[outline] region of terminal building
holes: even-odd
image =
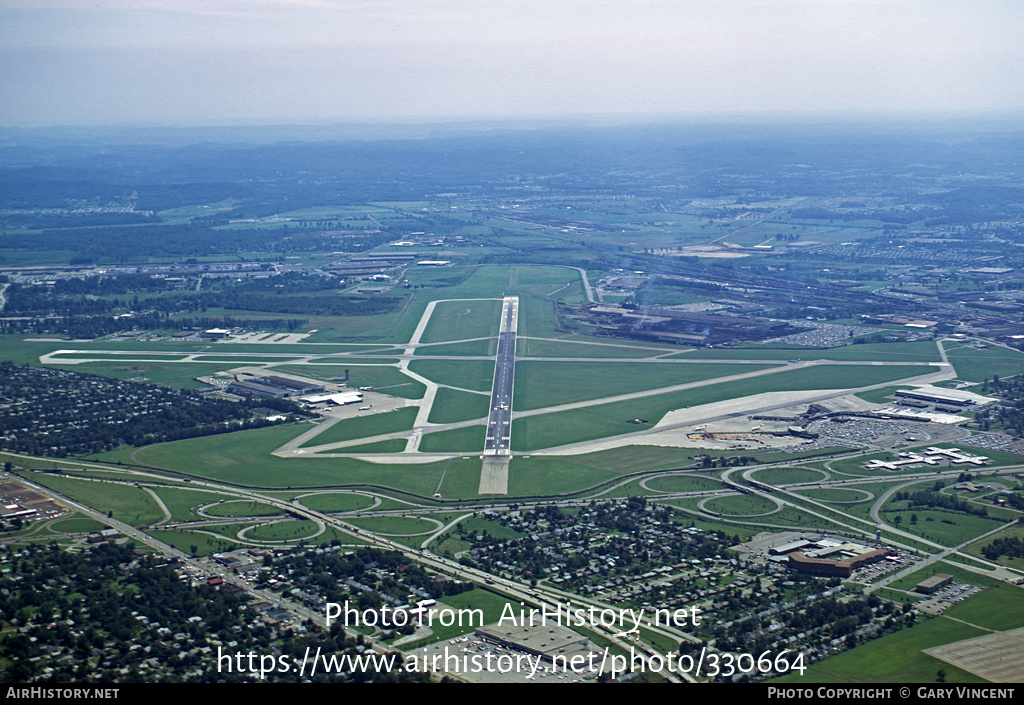
[[[329,393],[325,394],[305,397],[301,400],[310,404],[319,404],[328,403],[340,406],[356,403],[361,403],[363,399],[363,393],[358,391],[347,391],[334,394]]]
[[[893,395],[899,400],[913,400],[930,404],[938,404],[959,409],[977,405],[985,405],[998,401],[994,398],[984,396],[966,390],[942,388],[926,385],[917,388],[898,390]]]
[[[227,391],[245,396],[262,396],[278,398],[287,398],[326,392],[326,387],[319,384],[278,376],[271,375],[260,377],[245,375],[236,375],[234,380],[228,386]]]

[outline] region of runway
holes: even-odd
[[[505,297],[503,301],[496,360],[490,403],[486,441],[484,455],[510,455],[511,412],[514,376],[518,306],[518,297]]]
[[[503,301],[494,376],[492,388],[482,471],[479,490],[480,494],[502,495],[507,494],[508,471],[511,440],[511,413],[514,379],[519,297],[505,297]]]

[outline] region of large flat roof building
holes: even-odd
[[[953,575],[942,573],[932,576],[915,586],[914,591],[923,594],[930,594],[952,583],[953,579]]]
[[[548,624],[540,624],[533,626],[505,626],[494,624],[475,629],[477,635],[490,642],[539,656],[547,662],[552,662],[557,658],[559,665],[571,660],[576,655],[585,655],[591,652],[599,652],[600,648],[586,637],[567,628],[553,624],[548,620]]]
[[[838,560],[811,557],[800,552],[791,553],[788,557],[788,567],[798,572],[816,575],[843,577],[851,577],[853,570],[881,560],[889,554],[888,549],[872,549],[854,556]]]
[[[254,395],[281,398],[320,393],[326,389],[323,385],[274,375],[264,377],[248,376],[236,377],[234,381],[229,384],[228,391],[248,396]]]

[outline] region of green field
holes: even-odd
[[[698,405],[774,391],[830,389],[843,389],[880,383],[936,371],[933,367],[883,366],[830,366],[826,365],[772,373],[748,379],[719,383],[671,393],[654,395],[632,400],[592,406],[561,412],[533,416],[514,420],[512,436],[513,450],[528,451],[619,435],[640,429],[628,420],[639,417],[655,424],[671,409]]]
[[[800,494],[816,500],[841,504],[867,502],[872,501],[864,494],[851,488],[831,488],[827,489],[803,489],[798,492]]]
[[[164,514],[150,495],[142,490],[134,487],[109,482],[67,478],[45,473],[31,473],[26,475],[29,479],[101,512],[105,513],[120,521],[136,526],[151,524],[164,518]]]
[[[569,357],[618,358],[648,358],[678,352],[678,348],[663,348],[649,347],[644,344],[629,345],[624,343],[615,344],[605,343],[591,343],[581,342],[575,339],[567,340],[525,339],[517,336],[517,355],[521,357]]]
[[[777,509],[777,505],[770,500],[756,495],[730,495],[712,499],[704,504],[705,509],[726,516],[751,516],[765,514],[773,512]]]
[[[502,305],[501,300],[468,300],[466,301],[442,301],[437,303],[421,339],[422,343],[434,343],[497,336]]]
[[[941,359],[935,342],[920,341],[916,342],[861,344],[830,348],[819,348],[797,347],[779,348],[775,346],[740,348],[742,349],[701,349],[673,356],[680,359],[782,360],[797,359],[803,361],[821,360],[842,361],[917,362],[937,362]]]
[[[991,543],[998,538],[1016,538],[1024,541],[1024,525],[1020,523],[1007,527],[1001,531],[972,544],[964,549],[965,552],[978,558],[984,558],[981,549]],[[1024,558],[1011,557],[1004,554],[995,562],[1009,567],[1024,571]]]
[[[815,514],[792,507],[784,507],[781,511],[752,520],[761,525],[792,529],[805,527],[826,530],[834,530],[838,527],[837,523],[821,516],[822,515],[829,516],[829,512],[821,509],[815,508]]]
[[[415,421],[418,407],[405,407],[395,411],[391,411],[380,413],[366,412],[360,417],[343,419],[328,427],[323,431],[306,442],[304,446],[316,446],[411,430]]]
[[[354,511],[367,508],[373,505],[374,501],[371,497],[357,494],[334,492],[299,497],[299,504],[315,511],[332,512]]]
[[[935,683],[937,671],[945,670],[947,683],[978,683],[986,681],[954,667],[940,660],[922,653],[923,649],[981,636],[988,632],[941,617],[937,617],[861,645],[851,650],[810,665],[805,674],[791,673],[770,682],[783,684],[828,683]]]
[[[553,362],[528,360],[517,363],[515,380],[514,409],[520,411],[535,409],[701,381],[765,369],[771,365],[689,364],[649,362]]]
[[[381,517],[361,517],[348,520],[351,524],[375,533],[391,535],[418,535],[425,534],[438,530],[437,525],[433,522],[418,518],[397,516],[383,516]]]
[[[428,423],[446,424],[479,419],[487,417],[489,410],[489,395],[472,393],[445,387],[441,387],[437,390],[428,419]]]
[[[332,450],[320,451],[316,454],[323,454],[342,453],[355,455],[380,453],[385,454],[392,454],[403,453],[407,449],[408,443],[408,439],[389,439],[370,443],[348,446],[340,449]]]
[[[1024,590],[1020,587],[1001,583],[984,590],[963,602],[950,607],[945,613],[948,617],[966,622],[983,628],[1002,631],[1024,627]]]
[[[665,492],[690,492],[722,489],[723,485],[718,479],[693,474],[691,475],[678,475],[659,477],[649,480],[645,484],[650,489]]]
[[[906,502],[890,502],[884,506],[880,516],[887,522],[893,525],[896,515],[901,517],[899,528],[945,546],[952,546],[962,544],[982,534],[1000,527],[1005,521],[992,518],[984,518],[959,512],[921,507],[908,507]],[[918,522],[912,522],[915,514]],[[909,490],[914,491],[919,488]]]
[[[490,360],[440,360],[426,359],[412,361],[408,367],[411,371],[441,385],[477,391],[490,392],[492,386],[494,374],[494,362]]]
[[[467,455],[452,459],[448,464],[437,490],[445,500],[458,500],[474,498],[478,496],[482,464],[476,456]]]
[[[513,457],[510,464],[508,487],[509,494],[513,496],[549,496],[578,491],[586,487],[616,478],[626,470],[626,465],[619,471],[594,467],[581,459],[585,456],[536,456],[532,457]]]
[[[149,532],[152,537],[176,548],[186,553],[190,553],[192,545],[196,547],[195,556],[204,556],[220,552],[229,551],[239,547],[238,544],[226,539],[212,536],[208,533],[184,530],[156,530]]]
[[[255,541],[292,541],[312,538],[317,532],[318,528],[315,522],[308,520],[289,520],[256,526],[245,533],[245,539]]]
[[[133,451],[138,462],[192,476],[208,478],[242,486],[272,488],[326,487],[366,485],[383,485],[428,496],[435,492],[446,462],[404,465],[382,465],[354,459],[322,458],[283,459],[272,456],[272,452],[299,433],[308,430],[308,426],[279,426],[153,445]]]
[[[513,267],[511,274],[510,293],[529,294],[544,298],[564,300],[570,302],[583,302],[583,297],[579,273],[569,268],[564,267],[521,264]]]
[[[210,492],[186,490],[181,488],[161,487],[150,487],[158,495],[170,512],[174,521],[192,521],[201,517],[194,509],[202,506],[212,504],[225,498],[221,495]]]
[[[51,531],[61,533],[87,533],[101,531],[109,527],[93,519],[86,518],[79,514],[52,522],[49,526]]]
[[[492,357],[496,355],[497,338],[485,340],[475,340],[463,342],[425,345],[416,348],[415,354],[419,356],[454,356],[477,357]]]
[[[458,523],[458,527],[465,531],[467,536],[486,535],[501,539],[516,539],[521,538],[525,535],[496,521],[478,516],[468,516]],[[470,549],[473,544],[468,540],[460,539],[455,531],[449,531],[442,535],[442,540],[438,543],[432,544],[431,549],[436,553],[450,556],[458,552]]]
[[[824,481],[827,477],[821,472],[802,468],[786,467],[762,469],[751,476],[753,480],[774,485],[780,485]]]
[[[457,453],[471,453],[482,452],[484,448],[486,426],[481,425],[436,432],[426,434],[422,437],[419,448],[424,452]]]
[[[995,376],[1008,377],[1021,374],[1024,370],[1024,354],[999,346],[995,346],[982,350],[964,346],[964,343],[948,341],[944,343],[950,363],[954,366],[958,379],[970,382],[982,382]]]
[[[204,512],[210,516],[219,517],[241,517],[272,516],[284,514],[284,510],[267,504],[243,500],[229,500],[205,508]]]

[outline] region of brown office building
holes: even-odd
[[[837,560],[825,558],[810,557],[800,552],[791,553],[788,557],[788,566],[793,570],[807,574],[846,578],[851,576],[854,570],[882,559],[890,553],[887,549],[874,549],[857,555]]]

